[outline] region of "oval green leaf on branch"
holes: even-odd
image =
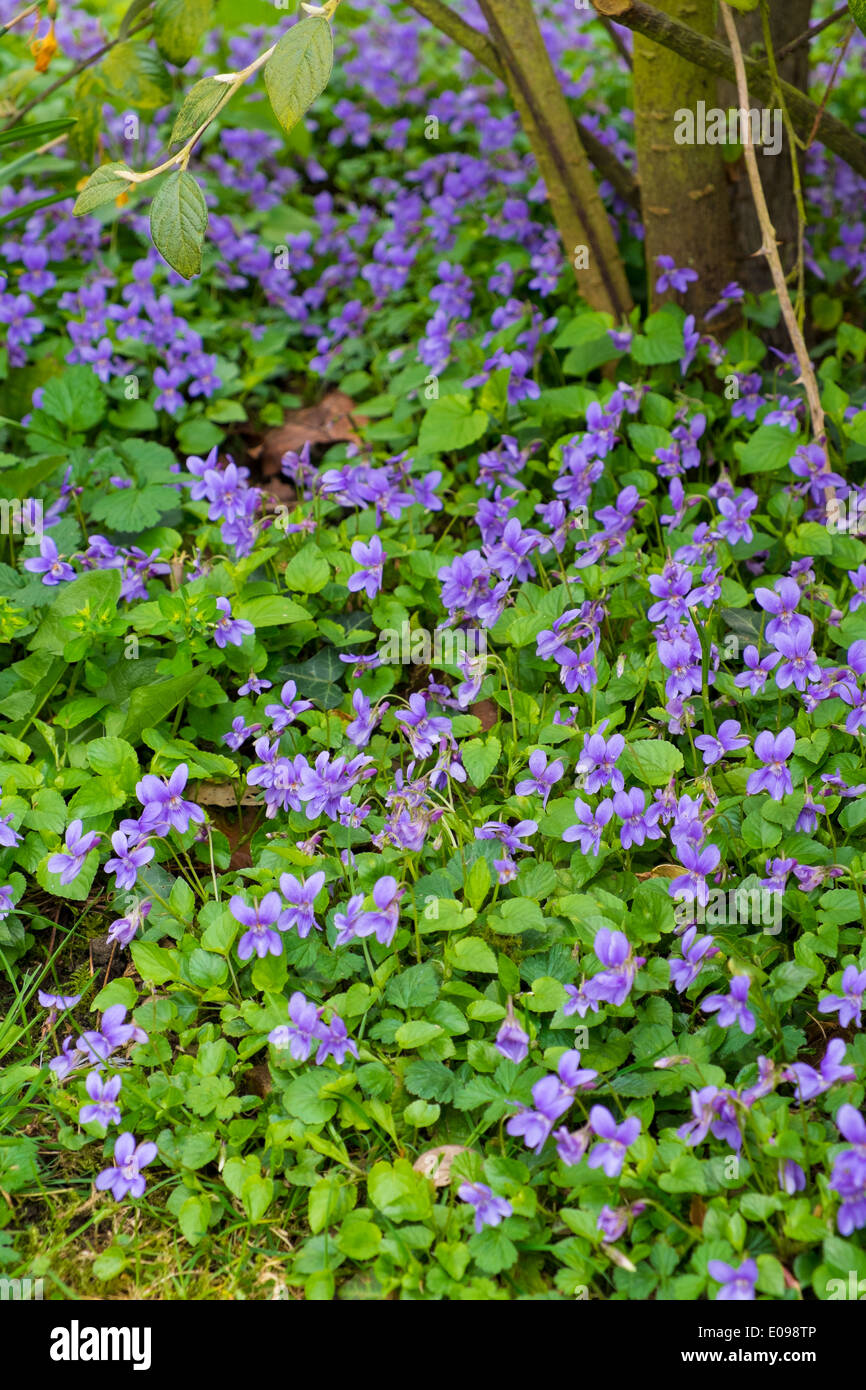
[[[264,70],[264,81],[274,113],[286,132],[290,132],[327,85],[333,65],[333,37],[329,21],[322,16],[311,16],[294,25],[278,43]]]
[[[113,162],[99,167],[91,174],[73,206],[73,214],[78,217],[91,213],[100,207],[113,201],[121,194],[127,191],[131,185],[128,177],[132,172],[124,162]]]
[[[208,212],[203,193],[193,176],[184,170],[168,176],[155,196],[151,207],[150,228],[154,245],[170,266],[187,280],[201,271],[203,243],[208,221]]]
[[[177,66],[184,66],[196,52],[210,22],[212,10],[212,0],[156,0],[154,12],[154,37],[160,52],[168,61]]]

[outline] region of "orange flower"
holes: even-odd
[[[30,45],[30,50],[36,61],[35,65],[36,71],[42,73],[46,72],[53,57],[58,50],[58,45],[55,33],[55,22],[52,18],[48,32],[44,38],[35,38]]]

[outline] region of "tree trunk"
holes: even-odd
[[[783,267],[787,274],[796,262],[798,227],[790,144],[785,131],[783,146],[778,155],[759,159],[761,181],[777,237]],[[733,168],[732,195],[732,216],[737,264],[736,277],[745,288],[760,295],[773,286],[765,258],[753,256],[761,243],[761,234],[743,163],[741,159]],[[813,0],[771,0],[770,17],[773,45],[775,52],[809,29]],[[735,19],[744,54],[766,62],[761,14],[759,9],[737,15]],[[809,44],[804,44],[778,63],[780,78],[802,91],[807,91],[809,76]],[[720,85],[720,104],[725,108],[738,106],[734,84],[722,81]]]
[[[672,19],[656,5],[650,5],[644,0],[591,0],[597,12],[672,50],[696,65],[732,81],[735,75],[733,59],[728,46]],[[855,171],[866,177],[866,141],[853,129],[850,121],[843,121],[821,108],[791,84],[783,81],[784,96],[797,134],[803,139],[813,139],[835,153]],[[766,63],[747,59],[746,68],[750,97],[769,102],[772,89],[772,80]]]
[[[718,301],[721,289],[735,277],[727,170],[720,145],[676,143],[677,112],[718,107],[717,77],[637,32],[634,41],[634,104],[638,171],[646,238],[646,258],[652,307],[676,294],[657,295],[655,288],[657,277],[656,256],[670,254],[678,267],[689,267],[700,275],[685,297],[685,306],[699,318]],[[714,32],[715,0],[660,0],[657,7],[670,17],[707,36]]]
[[[610,312],[618,322],[632,310],[632,300],[624,268],[610,222],[572,116],[549,57],[530,0],[479,0],[492,43],[504,70],[510,92],[535,155],[568,261],[573,265],[581,294],[594,309]]]

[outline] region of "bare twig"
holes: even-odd
[[[842,63],[845,57],[856,27],[855,23],[852,21],[849,27],[843,44],[841,48],[814,120],[812,128],[806,141],[805,148],[810,148],[816,137],[830,96],[834,86]]]
[[[37,2],[29,6],[14,16],[0,27],[0,33],[4,34],[8,32],[18,24],[28,18],[39,10],[39,3]]]
[[[749,120],[743,123],[744,155],[754,203],[762,235],[761,253],[767,260],[784,319],[800,369],[800,379],[805,391],[809,407],[814,441],[822,447],[826,456],[826,435],[824,414],[817,379],[795,311],[792,304],[778,250],[775,230],[772,223],[762,185]],[[721,0],[721,11],[734,62],[738,99],[742,110],[749,110],[750,98],[742,50],[731,10],[725,0]]]
[[[603,24],[616,48],[628,69],[632,71],[633,65],[632,57],[621,36],[617,30],[612,20],[608,16],[599,15],[598,17]]]
[[[51,95],[83,72],[94,63],[98,61],[121,42],[126,41],[115,38],[76,64],[65,74],[19,109],[14,114],[0,129],[4,131],[15,125]],[[152,23],[148,19],[129,31],[126,39],[130,38]]]
[[[850,15],[849,5],[844,4],[830,15],[801,34],[782,47],[775,56],[780,61],[803,46],[811,42],[813,38],[841,19]]]

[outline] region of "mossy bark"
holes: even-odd
[[[580,292],[592,308],[609,312],[618,320],[631,311],[632,301],[627,279],[611,225],[571,113],[548,54],[530,0],[479,0],[491,41],[504,70],[510,92],[535,155],[567,258],[574,268]]]
[[[634,44],[634,102],[636,146],[645,233],[650,298],[654,306],[673,296],[656,294],[656,256],[670,254],[678,267],[689,267],[699,274],[682,302],[700,318],[717,301],[722,288],[736,277],[727,172],[721,145],[676,143],[677,111],[709,110],[718,106],[717,78],[694,64],[636,32]],[[715,27],[715,0],[659,0],[656,9],[700,34],[712,35]]]
[[[731,81],[735,78],[733,58],[727,46],[696,31],[688,25],[674,20],[657,5],[651,5],[642,0],[591,0],[596,11],[674,51],[694,64]],[[813,139],[835,153],[857,172],[866,177],[866,141],[852,128],[851,123],[839,119],[817,105],[790,83],[782,81],[783,92],[794,127],[801,139]],[[772,93],[772,80],[767,64],[746,58],[745,64],[750,96],[768,102]]]

